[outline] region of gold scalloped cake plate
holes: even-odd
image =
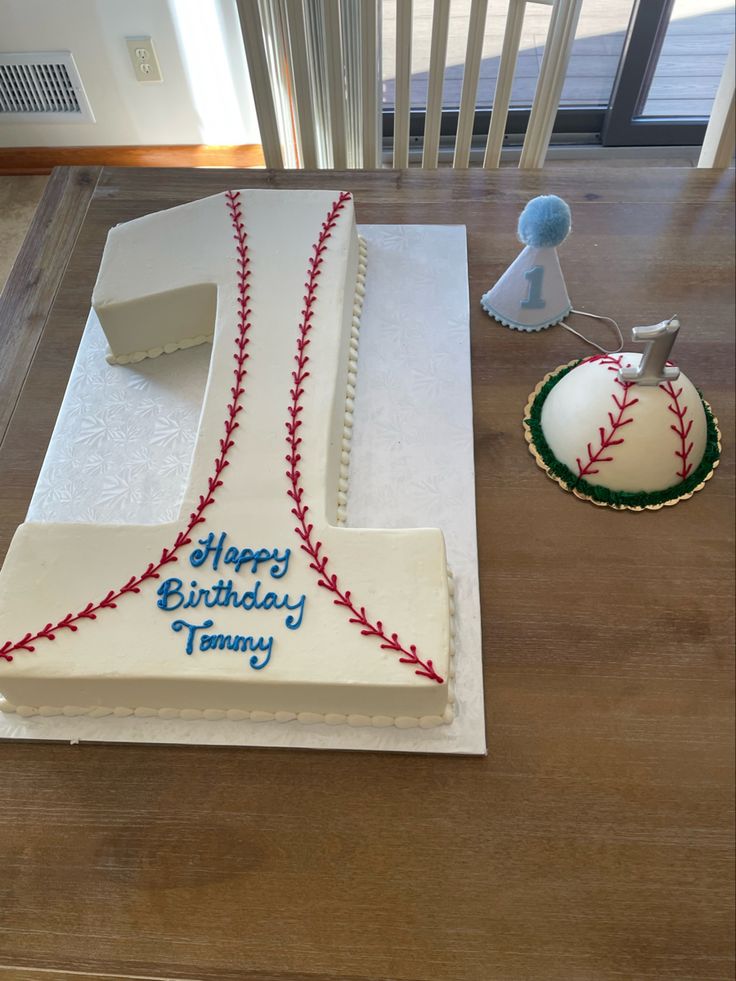
[[[576,359],[554,369],[543,377],[529,396],[524,412],[523,426],[525,439],[529,450],[540,469],[563,489],[579,499],[601,507],[632,511],[657,510],[674,505],[690,498],[704,487],[706,483],[713,475],[719,463],[722,448],[721,435],[717,419],[713,413],[710,404],[701,396],[701,400],[705,408],[709,426],[713,429],[717,444],[717,454],[710,464],[708,471],[697,484],[682,494],[657,503],[649,503],[638,505],[601,501],[575,487],[553,472],[536,445],[530,422],[534,405],[539,395],[549,382],[581,363],[581,359]]]

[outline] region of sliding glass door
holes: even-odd
[[[711,108],[734,34],[734,5],[728,0],[637,0],[602,133],[602,144],[610,146],[682,146],[702,144]]]
[[[553,135],[553,142],[625,146],[698,145],[702,142],[710,110],[734,33],[734,0],[584,0]],[[506,131],[507,144],[519,143],[526,129],[552,7],[545,1],[527,3]],[[488,132],[502,43],[510,0],[489,2],[485,26],[474,128],[479,143]],[[456,132],[471,0],[452,0],[443,96],[442,134],[450,144]],[[411,60],[411,139],[421,144],[426,102],[433,0],[414,0]],[[396,0],[383,0],[383,127],[386,137],[392,134],[395,79],[396,26]]]

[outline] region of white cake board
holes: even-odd
[[[476,535],[466,236],[464,226],[384,226],[361,226],[368,245],[367,294],[363,311],[349,490],[348,525],[363,527],[440,527],[445,533],[449,562],[456,579],[457,638],[456,671],[457,716],[451,725],[428,730],[373,729],[320,724],[166,720],[155,718],[20,717],[0,714],[0,738],[267,746],[467,754],[486,753]],[[176,518],[189,467],[211,352],[210,344],[127,367],[106,364],[107,345],[95,314],[91,311],[28,514],[28,520],[64,522],[158,523]]]

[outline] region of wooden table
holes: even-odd
[[[10,418],[0,450],[0,559],[26,511],[81,334],[107,230],[112,224],[234,186],[350,188],[361,222],[464,223],[468,226],[478,511],[489,755],[486,759],[168,746],[0,743],[0,968],[0,978],[33,979],[91,976],[220,979],[476,979],[486,981],[731,979],[733,975],[733,356],[732,229],[733,175],[674,169],[599,169],[588,165],[542,171],[335,174],[87,169],[55,171],[0,308],[0,436]],[[516,254],[515,220],[527,198],[540,192],[558,192],[572,204],[574,231],[560,256],[575,305],[615,316],[625,329],[678,313],[683,324],[677,360],[704,390],[720,419],[724,441],[723,463],[705,491],[672,509],[636,514],[597,509],[562,492],[538,470],[522,439],[521,418],[527,395],[545,371],[584,352],[562,329],[527,337],[493,324],[479,309],[478,299]]]

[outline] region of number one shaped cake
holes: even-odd
[[[16,532],[0,576],[0,684],[5,710],[34,714],[148,715],[430,727],[451,721],[452,598],[442,533],[435,529],[384,530],[345,527],[347,479],[357,365],[359,316],[365,280],[365,245],[358,239],[351,196],[340,192],[244,190],[222,194],[123,224],[109,233],[92,302],[109,342],[112,370],[135,371],[134,362],[213,339],[211,362],[188,482],[177,521],[157,526],[24,523]]]

